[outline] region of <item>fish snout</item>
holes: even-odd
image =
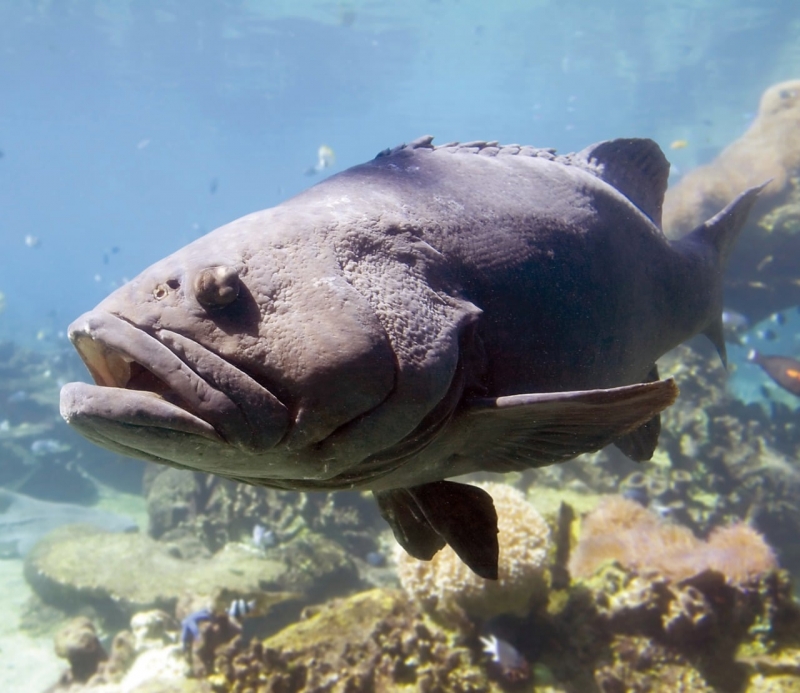
[[[284,436],[289,426],[289,414],[285,406],[265,388],[228,361],[214,354],[197,342],[167,330],[152,334],[113,314],[95,310],[80,317],[69,327],[69,337],[94,379],[95,385],[79,383],[69,384],[62,390],[62,414],[71,423],[90,421],[116,432],[121,424],[141,426],[160,436],[164,430],[179,430],[191,436],[199,436],[247,452],[261,452],[273,448]]]

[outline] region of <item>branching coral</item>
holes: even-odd
[[[515,613],[523,616],[530,608],[533,599],[546,597],[547,590],[544,569],[550,542],[548,526],[536,509],[526,501],[522,493],[512,487],[499,483],[488,483],[481,486],[493,497],[498,516],[500,552],[498,581],[488,581],[476,576],[448,546],[438,552],[430,562],[423,562],[409,556],[403,551],[397,551],[397,569],[401,584],[410,595],[424,603],[441,605],[456,604],[475,616],[488,617],[502,613]]]

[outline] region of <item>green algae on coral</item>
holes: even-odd
[[[500,687],[488,678],[485,670],[475,662],[474,651],[468,646],[471,627],[463,618],[437,616],[420,612],[413,602],[400,591],[375,589],[328,603],[308,612],[306,618],[243,652],[235,649],[217,657],[216,689],[234,693],[251,689],[271,693],[290,690],[296,693],[331,690],[359,693],[390,691],[457,693],[499,693]]]

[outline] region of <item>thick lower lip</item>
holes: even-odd
[[[160,427],[186,431],[187,426],[207,438],[216,438],[246,450],[259,451],[273,448],[284,435],[288,426],[288,411],[272,394],[244,373],[192,340],[169,331],[160,331],[156,337],[112,314],[95,311],[83,315],[69,327],[69,337],[97,384],[83,387],[112,388],[117,389],[118,405],[105,395],[107,419],[127,419],[126,423],[159,422]],[[229,384],[225,392],[215,384],[220,382]],[[167,344],[177,347],[183,358],[179,357]]]

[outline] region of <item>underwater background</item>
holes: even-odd
[[[312,1],[0,0],[0,487],[0,691],[152,691],[800,691],[800,618],[796,601],[800,576],[800,436],[796,424],[800,390],[779,380],[793,365],[748,362],[750,351],[800,359],[800,243],[800,24],[797,0],[605,1]],[[781,165],[781,187],[753,217],[747,258],[731,266],[727,372],[702,340],[674,351],[659,364],[662,377],[674,375],[683,389],[679,402],[662,416],[662,439],[653,461],[635,465],[609,449],[557,467],[504,477],[481,475],[495,499],[513,568],[498,588],[475,585],[455,560],[421,568],[400,555],[371,498],[355,493],[309,495],[239,486],[200,474],[157,468],[98,449],[68,429],[57,411],[60,384],[89,377],[65,335],[68,323],[152,263],[229,220],[278,203],[330,175],[427,133],[437,142],[495,140],[573,151],[613,137],[653,137],[671,161],[670,187],[680,192],[733,142],[749,142],[735,162],[743,171]],[[616,545],[597,547],[592,538],[618,536]]]

